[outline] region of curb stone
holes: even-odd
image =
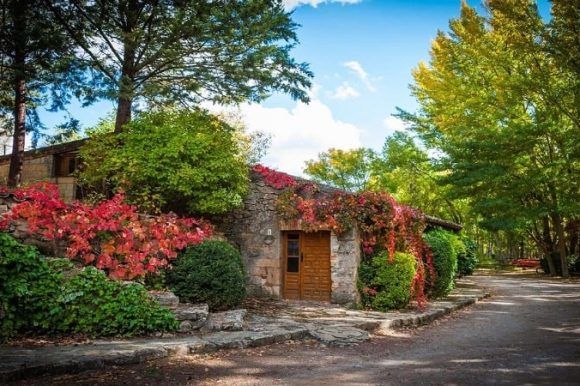
[[[101,369],[113,365],[134,364],[174,356],[209,353],[223,349],[256,347],[291,340],[296,340],[312,337],[318,338],[324,343],[341,345],[356,344],[367,339],[369,332],[378,335],[385,335],[398,327],[415,327],[429,323],[450,313],[475,303],[491,295],[486,292],[481,292],[431,303],[424,312],[404,315],[397,317],[387,316],[382,320],[361,320],[350,323],[313,321],[302,323],[292,320],[274,321],[270,324],[241,331],[217,332],[201,337],[192,336],[184,337],[142,339],[131,341],[97,342],[93,344],[69,347],[61,346],[50,346],[34,349],[23,349],[0,346],[0,381],[11,381],[46,374],[55,375]],[[350,330],[353,334],[339,332],[337,342],[325,342],[316,332],[334,331],[342,329]],[[353,341],[341,340],[342,335],[354,337]]]

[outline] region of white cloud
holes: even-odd
[[[299,102],[291,109],[281,108],[269,108],[256,104],[247,104],[240,107],[243,118],[250,131],[259,130],[271,135],[272,143],[267,155],[263,161],[267,165],[292,174],[301,175],[304,168],[304,161],[316,158],[320,152],[327,151],[330,147],[346,149],[361,147],[360,135],[362,131],[355,125],[338,120],[334,117],[330,108],[314,97],[309,105]]]
[[[344,82],[333,91],[335,92],[330,93],[330,97],[334,99],[343,100],[345,100],[359,97],[360,93],[347,82]]]
[[[350,4],[356,4],[362,2],[362,0],[284,0],[283,3],[287,10],[291,10],[300,6],[305,5],[309,5],[316,8],[319,4],[327,3],[331,3]]]
[[[361,80],[368,90],[373,92],[377,90],[372,83],[368,73],[364,69],[361,64],[357,61],[349,61],[342,64],[350,70]]]
[[[383,125],[391,132],[400,131],[404,131],[408,128],[408,124],[399,118],[394,116],[387,116],[383,121]]]

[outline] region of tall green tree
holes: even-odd
[[[308,101],[306,90],[310,85],[311,74],[306,63],[297,63],[289,53],[297,42],[295,31],[297,26],[291,19],[291,14],[284,11],[281,0],[247,0],[225,1],[199,0],[193,1],[159,0],[45,0],[62,27],[66,29],[84,53],[84,58],[91,67],[103,76],[101,87],[95,90],[95,97],[117,100],[115,131],[120,132],[123,126],[131,120],[132,111],[138,106],[174,104],[193,105],[205,100],[221,103],[232,103],[249,100],[258,102],[274,91],[281,91],[303,101]]]
[[[551,257],[557,251],[563,275],[567,275],[566,255],[571,251],[565,242],[573,237],[565,231],[567,224],[573,223],[580,214],[579,176],[580,172],[580,127],[578,123],[578,74],[574,62],[577,58],[577,23],[572,22],[570,16],[571,8],[562,1],[556,2],[551,23],[547,24],[540,18],[534,1],[492,0],[487,3],[487,14],[481,15],[463,2],[460,17],[451,21],[449,33],[439,32],[433,44],[429,64],[421,63],[413,73],[415,81],[412,90],[421,107],[417,115],[403,114],[426,144],[441,151],[449,173],[443,180],[452,186],[455,195],[472,199],[474,208],[484,219],[483,223],[488,229],[523,230],[529,234],[549,261],[552,273],[556,267]],[[576,30],[576,38],[568,38]]]
[[[391,193],[398,201],[420,209],[430,215],[436,216],[459,223],[464,223],[468,209],[468,204],[464,200],[450,199],[448,188],[439,182],[440,178],[446,174],[445,170],[439,170],[436,160],[430,158],[426,151],[417,144],[413,137],[406,133],[398,131],[391,136],[386,138],[384,146],[380,155],[373,164],[372,180],[370,186],[376,190],[385,190]]]
[[[8,180],[10,186],[20,185],[22,176],[23,155],[27,131],[36,130],[40,125],[35,108],[40,105],[49,105],[50,109],[55,110],[63,107],[71,98],[73,89],[77,89],[76,85],[82,84],[83,76],[73,60],[73,46],[70,40],[56,23],[41,0],[0,0],[0,87],[0,114],[11,115],[12,128],[6,132],[13,137],[12,152]]]
[[[319,153],[318,159],[307,161],[304,171],[309,176],[315,181],[328,184],[338,188],[353,192],[366,190],[369,186],[370,179],[373,161],[375,157],[375,153],[371,150],[366,148],[360,148],[352,150],[344,150],[331,148],[326,152]]]

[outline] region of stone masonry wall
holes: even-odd
[[[360,300],[360,296],[357,289],[358,269],[361,259],[360,239],[355,229],[341,235],[331,235],[331,276],[332,286],[331,299],[333,303],[346,304],[357,304]]]
[[[281,241],[280,232],[276,210],[276,202],[280,192],[268,186],[254,176],[249,187],[249,191],[242,208],[231,212],[219,219],[214,221],[218,229],[223,232],[227,239],[238,247],[242,254],[248,277],[248,292],[253,295],[277,297],[281,297],[282,281],[282,271],[280,254],[281,250]]]
[[[34,158],[25,158],[23,165],[22,182],[25,184],[41,181],[46,181],[58,184],[61,197],[65,202],[74,201],[76,186],[74,177],[54,177],[53,166],[54,168],[54,155],[50,154]],[[9,160],[0,162],[0,183],[4,185],[7,181],[9,173]]]
[[[248,292],[253,295],[275,297],[282,297],[283,280],[281,232],[287,230],[300,230],[299,227],[286,224],[280,221],[276,211],[276,202],[282,191],[274,189],[263,182],[260,176],[252,175],[249,191],[242,208],[234,211],[220,219],[214,221],[221,232],[241,250],[248,277]],[[360,261],[360,243],[355,230],[343,235],[331,235],[331,275],[332,287],[331,300],[336,303],[355,303],[359,300],[356,284],[358,268]]]

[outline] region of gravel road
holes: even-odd
[[[401,331],[387,337],[374,337],[371,342],[354,347],[327,347],[315,341],[293,342],[246,350],[235,350],[208,355],[177,359],[167,359],[158,362],[66,376],[28,380],[26,384],[60,383],[65,384],[199,384],[256,385],[287,384],[316,385],[415,384],[419,385],[458,384],[474,385],[487,384],[580,384],[580,281],[553,280],[511,274],[474,276],[474,280],[491,291],[493,297],[418,330]]]

